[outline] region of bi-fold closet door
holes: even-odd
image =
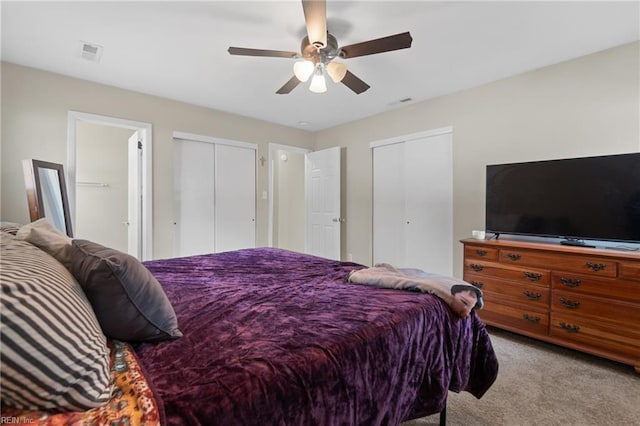
[[[452,143],[451,131],[440,130],[411,137],[404,140],[400,138],[372,143],[373,155],[373,263],[389,263],[398,267],[411,267],[446,275],[452,275],[453,227],[452,177]]]
[[[174,215],[175,219],[174,252],[175,256],[186,256],[255,247],[255,215],[256,211],[255,198],[255,156],[256,148],[250,144],[242,144],[215,143],[207,140],[176,139],[174,141]]]

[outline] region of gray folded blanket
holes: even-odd
[[[396,268],[391,265],[382,263],[369,268],[353,271],[349,274],[347,281],[355,283],[387,288],[410,290],[433,294],[437,296],[451,306],[454,311],[465,318],[472,309],[482,309],[483,305],[482,291],[478,288],[461,280],[451,277],[425,272],[419,269],[409,268]],[[466,297],[461,294],[456,297],[456,294],[466,292],[475,295],[475,305],[469,306],[468,301],[473,298]]]

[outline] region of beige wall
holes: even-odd
[[[1,77],[2,124],[1,137],[2,171],[0,216],[4,221],[28,222],[28,213],[21,164],[22,159],[33,158],[65,164],[67,160],[67,114],[70,110],[151,123],[153,127],[153,215],[154,258],[170,257],[172,253],[173,171],[172,148],[172,132],[179,131],[258,144],[257,157],[268,157],[268,142],[310,148],[312,137],[308,132],[227,113],[62,76],[2,62]],[[268,202],[260,197],[256,199],[257,211],[257,246],[267,245],[267,214]],[[267,166],[257,162],[257,194],[267,190]]]
[[[283,150],[277,150],[274,161],[274,231],[273,238],[274,246],[295,251],[303,252],[305,248],[305,184],[304,180],[305,172],[305,154]]]
[[[462,270],[462,247],[457,240],[470,236],[471,229],[484,229],[485,168],[486,164],[640,151],[639,110],[640,96],[639,75],[640,43],[633,43],[524,74],[329,129],[315,133],[315,150],[338,145],[346,147],[346,193],[342,196],[347,205],[345,253],[352,253],[354,261],[367,264],[371,262],[372,242],[372,178],[370,142],[447,126],[453,126],[454,191],[454,273],[460,277]]]
[[[153,125],[154,197],[154,258],[171,256],[172,186],[172,134],[174,130],[255,143],[259,145],[258,156],[268,157],[268,142],[318,149],[342,145],[346,164],[343,200],[347,222],[344,227],[343,258],[352,253],[354,262],[371,263],[371,157],[369,142],[446,126],[453,126],[454,178],[454,237],[456,241],[484,226],[484,173],[486,164],[637,151],[640,147],[639,73],[640,43],[633,43],[588,56],[389,112],[312,134],[235,115],[82,81],[9,64],[2,64],[2,219],[23,222],[28,218],[20,161],[26,157],[65,163],[67,111],[72,110],[148,122]],[[267,200],[257,199],[257,244],[265,246],[267,239]],[[258,164],[257,193],[267,190],[267,167]],[[461,275],[462,246],[454,243],[454,272]]]

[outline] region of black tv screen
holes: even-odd
[[[614,241],[640,242],[640,153],[494,165],[488,165],[486,172],[486,228],[487,232],[566,238],[572,240],[584,239]]]

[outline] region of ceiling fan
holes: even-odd
[[[302,0],[302,4],[306,23],[307,34],[302,41],[300,52],[233,47],[229,47],[228,52],[232,55],[275,57],[298,59],[294,65],[294,76],[275,93],[280,94],[288,94],[301,82],[305,82],[312,76],[310,87],[311,92],[321,93],[326,91],[326,85],[324,75],[325,71],[335,83],[341,82],[357,94],[362,93],[371,87],[348,70],[345,64],[335,61],[336,58],[346,59],[407,48],[411,47],[412,38],[409,32],[402,33],[372,40],[340,47],[335,37],[327,31],[326,6],[326,0]]]

